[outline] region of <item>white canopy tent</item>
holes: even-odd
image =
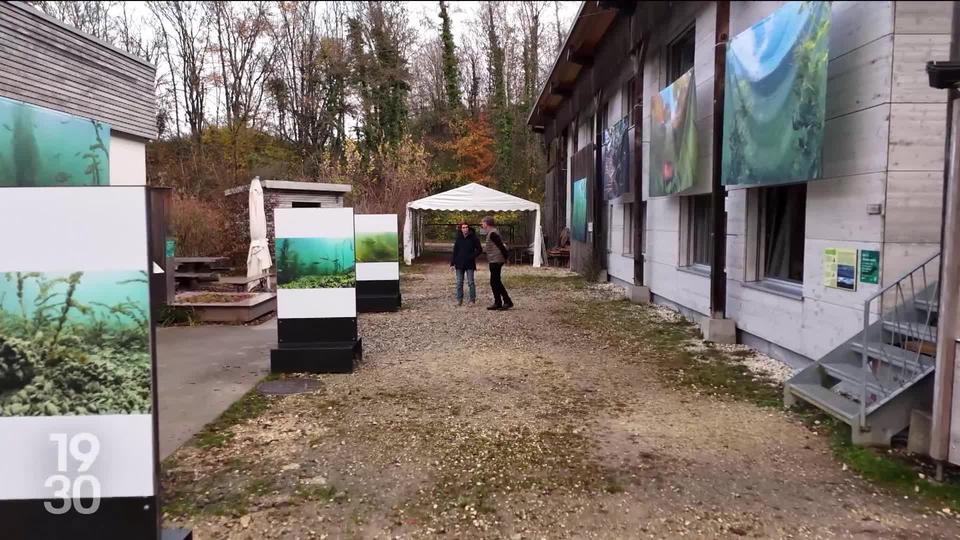
[[[543,243],[540,205],[475,183],[471,183],[451,190],[411,202],[406,205],[406,216],[403,235],[404,261],[409,265],[417,254],[414,239],[415,216],[424,211],[497,212],[531,212],[534,220],[534,239],[532,247],[534,267],[541,267],[543,258]]]

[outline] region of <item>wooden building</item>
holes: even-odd
[[[725,90],[723,82],[728,42],[789,3],[785,2],[584,2],[528,120],[529,128],[541,133],[549,160],[545,179],[544,232],[549,250],[564,227],[572,227],[574,181],[587,178],[586,238],[571,241],[571,268],[582,273],[596,273],[631,289],[633,297],[672,307],[701,325],[708,339],[743,342],[798,369],[808,369],[827,357],[833,358],[886,309],[871,303],[912,273],[936,263],[940,243],[945,154],[946,93],[929,87],[925,66],[928,60],[948,58],[952,2],[830,2],[829,40],[820,175],[769,186],[722,185],[720,173]],[[651,105],[654,97],[691,70],[695,84],[695,127],[698,152],[692,186],[677,195],[657,196],[650,194]],[[605,200],[602,193],[603,132],[623,118],[629,131],[628,186],[619,197]],[[827,285],[828,250],[878,256],[875,282],[855,278],[852,289]],[[845,420],[869,432],[869,407],[837,402]],[[861,442],[882,444],[890,438],[876,429]],[[927,404],[920,398],[905,406],[906,414]],[[814,402],[800,390],[787,396]],[[774,225],[785,234],[769,233]]]

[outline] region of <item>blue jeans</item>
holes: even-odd
[[[461,302],[464,298],[463,283],[464,285],[464,275],[466,275],[466,279],[469,291],[469,298],[471,302],[476,302],[476,288],[474,278],[475,270],[469,269],[458,269],[456,271],[456,299]]]

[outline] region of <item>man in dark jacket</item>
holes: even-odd
[[[486,241],[483,248],[488,261],[491,275],[490,280],[491,287],[494,297],[494,304],[488,307],[489,310],[506,310],[512,308],[513,304],[502,282],[501,276],[502,268],[507,259],[508,252],[497,229],[493,217],[487,216],[482,219],[481,226],[486,233]]]
[[[466,276],[469,292],[469,300],[471,304],[476,304],[476,289],[474,277],[476,268],[476,259],[482,252],[482,246],[473,229],[466,223],[461,223],[456,238],[451,259],[451,267],[456,271],[456,296],[458,305],[462,305],[464,297],[463,284]]]

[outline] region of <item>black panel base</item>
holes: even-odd
[[[48,502],[56,508],[64,506],[62,500],[0,500],[0,538],[7,540],[107,540],[154,539],[158,537],[159,524],[156,497],[125,497],[121,498],[102,498],[96,512],[86,515],[80,514],[73,510],[61,515],[52,515],[46,509],[43,503]],[[92,500],[82,499],[83,508],[91,508]]]
[[[357,312],[364,313],[396,311],[400,309],[401,301],[400,285],[399,280],[376,280],[372,281],[356,281]]]
[[[354,341],[292,344],[282,344],[280,348],[271,350],[271,373],[350,373],[355,369],[356,365],[362,358],[362,338]]]
[[[163,529],[161,536],[161,540],[193,540],[192,531],[188,529]]]
[[[361,296],[357,295],[357,311],[361,313],[388,312],[399,311],[401,304],[401,299],[400,295],[377,296]]]

